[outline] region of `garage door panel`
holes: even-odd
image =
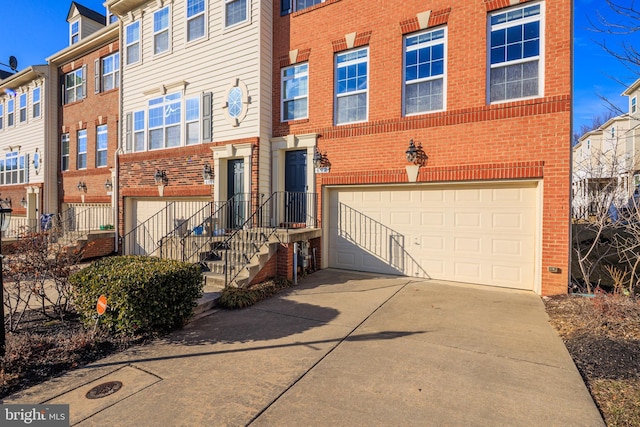
[[[395,187],[370,187],[363,191],[358,189],[330,190],[329,265],[341,268],[406,275],[528,289],[533,289],[535,270],[535,236],[537,212],[536,184],[519,187],[512,185],[487,184],[466,189],[461,185],[425,186],[421,188]],[[376,223],[374,240],[367,237],[372,223]],[[344,248],[340,243],[340,236],[348,236],[349,246]],[[395,235],[395,246],[391,242],[390,235]],[[342,251],[334,251],[339,246]]]

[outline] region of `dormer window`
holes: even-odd
[[[116,15],[109,11],[107,11],[107,25],[117,22],[118,18]]]
[[[637,97],[634,96],[631,100],[631,114],[635,114],[637,111]]]
[[[79,40],[80,28],[79,30],[80,24],[79,20],[74,22],[70,24],[70,44],[74,44],[78,42]]]

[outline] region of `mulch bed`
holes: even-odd
[[[590,298],[572,295],[544,298],[551,323],[558,332],[565,344],[603,416],[608,426],[640,426],[640,304],[630,298],[605,295]]]

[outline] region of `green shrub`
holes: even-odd
[[[107,297],[107,310],[98,323],[113,333],[120,335],[136,335],[167,331],[181,326],[188,320],[202,293],[203,284],[200,266],[182,262],[142,256],[116,256],[101,259],[71,276],[69,280],[73,288],[74,304],[85,324],[93,326],[97,315],[96,304],[98,297],[103,294]]]
[[[221,307],[229,309],[239,309],[249,307],[262,300],[270,297],[283,289],[291,286],[291,282],[280,278],[275,278],[258,284],[243,288],[233,287],[228,286],[224,288],[219,299],[217,300],[216,304]]]

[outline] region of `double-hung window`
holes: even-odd
[[[61,135],[61,145],[60,149],[61,155],[61,171],[68,171],[70,166],[69,164],[70,154],[69,135],[70,134],[66,133]]]
[[[155,12],[153,16],[154,39],[154,54],[159,54],[169,50],[169,7],[167,6]]]
[[[335,64],[336,69],[335,110],[335,118],[336,124],[341,124],[367,121],[368,87],[368,48],[363,48],[342,53],[336,55]]]
[[[305,9],[314,5],[324,2],[326,0],[281,0],[281,15],[285,15],[296,11]]]
[[[542,57],[541,51],[542,41],[542,21],[543,7],[540,3],[515,8],[500,12],[494,13],[489,16],[490,24],[490,37],[489,60],[490,64],[489,87],[489,102],[495,102],[540,96]]]
[[[181,127],[181,93],[176,93],[149,100],[148,120],[149,150],[172,147],[180,146]]]
[[[27,95],[26,93],[22,93],[19,97],[19,119],[20,123],[25,122],[26,122],[27,118]]]
[[[445,74],[445,28],[434,30],[406,36],[404,42],[404,114],[409,115],[441,110],[444,108]]]
[[[70,103],[78,101],[84,98],[84,91],[85,81],[84,72],[85,68],[84,66],[80,68],[69,73],[65,75],[65,103]]]
[[[104,92],[119,87],[119,53],[117,52],[101,59],[101,71],[99,71],[100,76],[100,80],[96,82],[99,86],[96,87],[96,92],[100,92],[100,86]]]
[[[630,111],[631,109],[631,114],[635,114],[637,111],[637,96],[636,98],[635,96],[631,98],[631,106]],[[1,124],[0,126],[1,128]]]
[[[77,133],[77,165],[76,169],[86,169],[87,165],[87,130],[79,130]]]
[[[200,143],[200,96],[186,99],[185,113],[186,117],[186,144],[188,145]]]
[[[308,118],[308,63],[303,63],[282,69],[282,96],[281,113],[282,121],[287,121]]]
[[[225,27],[230,27],[248,20],[248,0],[225,0]]]
[[[203,37],[205,34],[205,0],[187,0],[187,41],[191,41]]]
[[[78,42],[79,40],[79,30],[80,22],[78,21],[74,21],[70,26],[70,44],[74,44]]]
[[[7,103],[7,126],[11,128],[14,124],[14,99],[9,99]]]
[[[107,166],[107,154],[108,138],[108,134],[107,125],[99,125],[96,130],[96,167],[102,167]]]
[[[37,87],[33,89],[32,96],[32,117],[35,118],[40,117],[41,111],[41,87]]]
[[[127,65],[135,63],[140,61],[140,21],[135,21],[125,27],[125,41],[126,63]]]
[[[0,102],[0,130],[3,129],[4,117],[4,104]]]
[[[145,111],[137,111],[133,113],[133,127],[134,151],[138,152],[145,151]]]
[[[10,152],[6,154],[5,159],[4,184],[20,184],[26,182],[26,160],[25,155],[21,155],[17,152]]]

